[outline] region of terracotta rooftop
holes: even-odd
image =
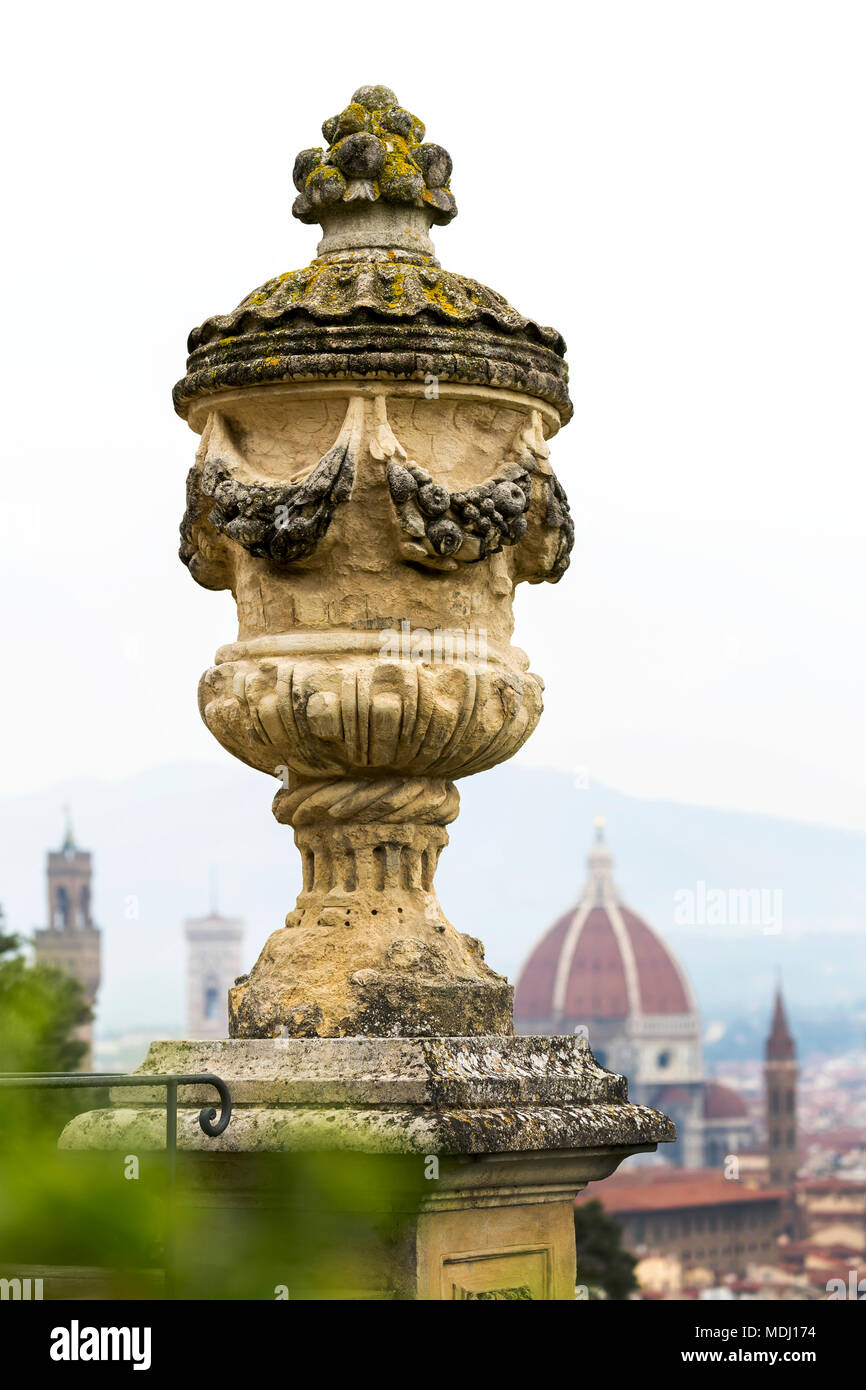
[[[788,1196],[784,1188],[749,1186],[725,1179],[717,1170],[709,1169],[660,1171],[651,1169],[610,1177],[597,1195],[606,1211],[613,1214],[672,1210],[685,1208],[712,1207],[779,1201]]]
[[[834,1192],[848,1196],[862,1195],[866,1193],[866,1179],[847,1179],[834,1176],[810,1177],[797,1180],[796,1191],[801,1192],[827,1193]]]

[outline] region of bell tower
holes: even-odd
[[[65,835],[60,850],[48,852],[46,866],[48,927],[35,933],[36,959],[39,964],[50,966],[80,982],[86,1002],[92,1007],[95,1002],[101,978],[100,933],[92,921],[92,854],[77,847],[68,815]],[[87,1043],[87,1051],[81,1062],[81,1070],[89,1070],[92,1064],[92,1023],[88,1022],[77,1029],[76,1036]]]
[[[228,1027],[228,992],[235,983],[241,969],[241,953],[244,925],[243,920],[224,917],[213,906],[207,916],[185,921],[185,934],[187,945],[187,1034],[190,1038],[203,1040],[224,1038]]]
[[[795,1043],[789,1028],[780,986],[776,993],[771,1030],[766,1043],[765,1080],[768,1169],[768,1180],[772,1185],[792,1186],[796,1178],[798,1165],[797,1146],[797,1085],[798,1071]]]

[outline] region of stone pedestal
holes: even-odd
[[[342,1154],[349,1164],[344,1211],[323,1213],[319,1245],[333,1238],[334,1221],[345,1236],[345,1259],[330,1266],[330,1295],[426,1299],[572,1299],[575,1283],[573,1200],[586,1183],[607,1177],[625,1157],[674,1137],[672,1124],[657,1112],[628,1103],[625,1079],[600,1068],[582,1041],[572,1038],[410,1038],[402,1037],[153,1043],[141,1070],[149,1074],[213,1072],[227,1080],[234,1104],[231,1124],[221,1136],[210,1140],[198,1126],[198,1111],[213,1097],[205,1090],[181,1088],[178,1128],[180,1202],[210,1211],[203,1279],[220,1241],[237,1239],[238,1221],[264,1205],[291,1218],[292,1169],[285,1156]],[[113,1108],[76,1117],[61,1138],[65,1149],[111,1149],[141,1155],[164,1147],[162,1092],[119,1088],[112,1093]],[[318,1296],[314,1276],[292,1267],[293,1296]]]

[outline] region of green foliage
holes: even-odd
[[[75,1163],[76,1156],[57,1153],[57,1139],[66,1122],[76,1113],[106,1102],[105,1092],[83,1089],[3,1088],[0,1092],[0,1263],[8,1273],[36,1265],[130,1265],[153,1263],[153,1252],[159,1249],[159,1201],[131,1197],[112,1177],[121,1167],[119,1156],[99,1156],[89,1166]],[[26,961],[19,936],[6,932],[0,908],[0,1072],[75,1072],[85,1055],[86,1043],[74,1038],[74,1030],[91,1019],[91,1013],[78,983],[54,969]],[[125,1274],[117,1289],[130,1287]]]
[[[75,1071],[86,1052],[86,1044],[72,1037],[74,1029],[90,1020],[92,1012],[84,999],[79,984],[56,970],[42,965],[28,963],[23,954],[21,938],[5,933],[3,912],[0,907],[0,1071]]]
[[[205,1155],[196,1166],[185,1153],[179,1156],[176,1258],[176,1297],[198,1300],[272,1300],[282,1296],[294,1300],[349,1300],[363,1296],[371,1271],[392,1263],[406,1238],[404,1219],[430,1191],[422,1156],[367,1154],[326,1148],[332,1136],[323,1128],[320,1146],[304,1152],[257,1154],[243,1169],[243,1208],[234,1200],[229,1208],[208,1209],[185,1200],[185,1192],[200,1188],[209,1169],[214,1182],[237,1182],[237,1173],[220,1178]]]
[[[591,1297],[604,1297],[614,1300],[623,1300],[638,1288],[634,1270],[637,1260],[621,1246],[622,1231],[618,1222],[606,1213],[600,1200],[579,1201],[575,1208],[575,1231],[577,1251],[577,1283],[588,1287]]]
[[[0,1267],[7,1278],[38,1268],[44,1277],[46,1298],[57,1297],[72,1270],[98,1270],[99,1297],[149,1298],[163,1296],[200,1299],[350,1298],[364,1287],[369,1262],[379,1260],[401,1240],[402,1213],[414,1211],[426,1184],[422,1159],[335,1152],[326,1126],[319,1141],[309,1132],[309,1152],[261,1154],[245,1167],[235,1155],[231,1178],[218,1153],[179,1151],[174,1200],[163,1145],[164,1107],[113,1150],[59,1151],[57,1141],[67,1121],[77,1112],[105,1109],[109,1096],[84,1089],[0,1088]],[[69,1035],[90,1016],[77,985],[55,971],[27,964],[18,939],[5,933],[0,913],[0,1072],[74,1071],[84,1048]],[[225,1206],[212,1207],[201,1195],[229,1181],[239,1186]],[[193,1117],[188,1109],[179,1116],[181,1132]]]

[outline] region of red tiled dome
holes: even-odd
[[[741,1118],[748,1119],[749,1115],[748,1107],[739,1094],[727,1086],[713,1082],[707,1082],[704,1091],[704,1118],[708,1120],[734,1119]]]
[[[581,1022],[622,1019],[632,1015],[685,1015],[697,1012],[689,986],[671,950],[636,913],[620,905],[612,879],[610,855],[600,838],[589,858],[589,880],[582,901],[553,925],[534,949],[520,975],[515,992],[515,1020],[518,1025],[560,1021]]]

